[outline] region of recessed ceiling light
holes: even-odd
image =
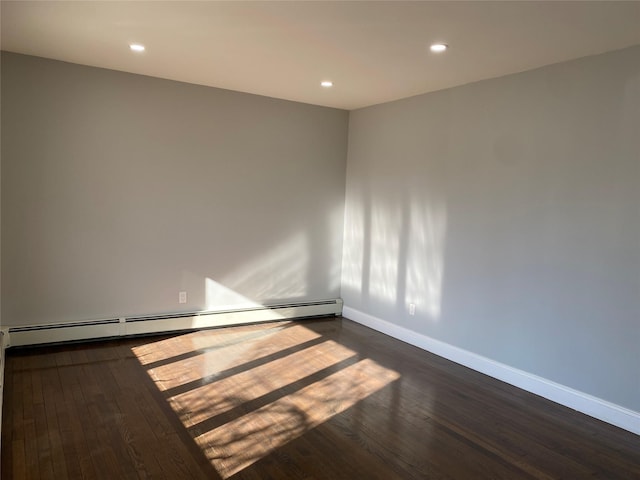
[[[333,86],[333,82],[331,81],[322,81],[321,84],[321,86],[325,88],[329,88]]]
[[[432,52],[439,53],[443,52],[448,49],[448,45],[441,43],[435,43],[430,46],[430,49]]]
[[[135,52],[141,52],[145,51],[145,49],[144,45],[138,44],[130,44],[130,49]]]

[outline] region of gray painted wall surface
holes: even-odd
[[[222,307],[334,298],[339,296],[343,224],[348,112],[2,52],[2,315],[4,326],[156,313],[213,309]],[[188,305],[178,305],[178,291],[188,291]]]
[[[640,412],[640,203],[640,47],[351,112],[341,295],[348,306],[433,337]],[[336,297],[339,291],[348,113],[341,111],[28,57],[2,52],[2,319],[5,326],[212,308],[220,306]],[[177,291],[189,291],[189,304],[177,305]],[[407,303],[417,304],[416,316],[407,315]]]
[[[640,412],[640,46],[628,49],[350,112],[350,121],[342,292],[345,305],[431,337]],[[416,316],[408,316],[409,303],[416,304]]]

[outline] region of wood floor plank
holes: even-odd
[[[70,445],[69,450],[73,447],[75,451],[74,457],[67,462],[77,462],[80,473],[80,478],[97,478],[95,466],[91,457],[91,451],[84,446],[90,445],[93,440],[94,431],[90,427],[85,429],[84,419],[88,418],[85,400],[81,390],[80,380],[78,376],[80,368],[66,365],[59,369],[59,373],[63,398],[58,405],[58,412],[59,420],[65,424],[67,428],[64,433],[65,442]]]
[[[40,479],[39,450],[37,442],[37,436],[35,424],[35,420],[31,419],[24,422],[24,438],[25,436],[24,444],[25,469],[29,478]],[[9,455],[7,453],[3,453],[2,458]],[[3,443],[3,449],[6,447]]]
[[[25,480],[29,477],[27,473],[27,462],[25,456],[25,449],[24,440],[21,439],[12,441],[12,451],[11,462],[7,462],[7,469],[3,468],[4,478],[11,478],[15,480]],[[4,462],[10,459],[3,459]]]
[[[90,343],[7,350],[2,441],[2,476],[13,479],[179,479],[414,480],[498,479],[513,480],[589,479],[628,480],[640,478],[640,441],[639,437],[340,318],[243,326],[153,337],[140,337]]]

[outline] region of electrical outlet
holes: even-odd
[[[409,303],[409,315],[415,315],[415,304],[411,303],[410,305]]]
[[[182,304],[186,304],[187,302],[187,292],[185,291],[180,291],[179,294],[179,303]]]

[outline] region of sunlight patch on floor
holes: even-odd
[[[189,434],[222,478],[226,479],[368,397],[398,379],[401,375],[367,358],[362,359],[354,351],[299,324],[287,323],[276,327],[248,327],[196,332],[150,343],[132,350]]]
[[[196,442],[220,474],[226,479],[264,457],[282,446],[344,411],[400,377],[397,373],[383,367],[371,360],[365,359],[295,392],[196,437]]]
[[[352,351],[332,341],[329,341],[235,374],[231,376],[188,390],[169,399],[170,404],[175,412],[179,414],[185,426],[190,427],[226,412],[239,404],[244,404],[269,394],[335,365],[354,356]],[[322,350],[329,351],[332,359],[329,363],[322,355]]]
[[[279,321],[269,325],[268,327],[264,325],[256,326],[255,331],[239,330],[233,328],[204,330],[187,333],[180,336],[178,341],[175,336],[136,347],[132,349],[138,360],[143,366],[163,362],[172,363],[172,359],[195,352],[214,350],[220,350],[237,345],[244,349],[255,346],[257,342],[263,342],[269,337],[277,334],[286,328],[295,328],[308,333],[309,337],[319,337],[314,332],[288,321]]]
[[[214,377],[227,370],[234,369],[248,362],[257,362],[262,358],[272,356],[288,349],[294,350],[306,343],[311,343],[321,336],[301,326],[289,326],[296,335],[288,335],[278,340],[278,343],[268,341],[269,336],[277,334],[277,330],[265,336],[242,336],[238,338],[229,338],[228,343],[194,349],[197,354],[183,358],[179,357],[169,363],[162,363],[149,369],[149,374],[161,391],[169,390],[191,382],[200,381],[204,384],[209,382]]]

